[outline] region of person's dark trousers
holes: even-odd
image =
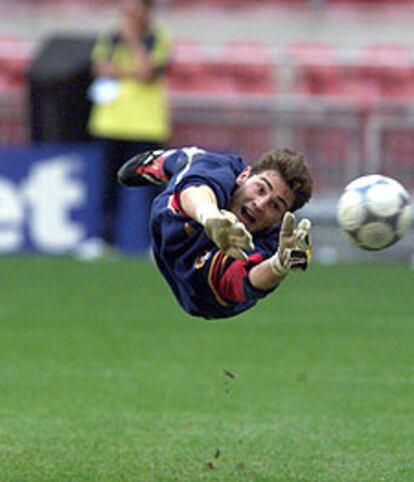
[[[102,219],[102,225],[101,236],[108,244],[113,245],[116,243],[115,234],[115,228],[118,209],[120,205],[121,191],[122,187],[117,183],[117,173],[120,168],[128,159],[137,154],[149,150],[153,150],[161,148],[161,144],[153,142],[141,142],[127,141],[108,139],[102,139],[103,151],[103,180]],[[155,187],[153,192],[160,192]]]

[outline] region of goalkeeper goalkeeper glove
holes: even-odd
[[[270,265],[272,270],[275,275],[282,278],[287,275],[291,269],[299,269],[306,270],[311,258],[312,247],[311,234],[311,223],[309,219],[302,219],[296,227],[296,217],[291,212],[286,212],[283,218],[279,239],[279,247],[275,255],[270,258]]]
[[[248,258],[246,254],[243,250],[250,250],[254,248],[252,236],[245,227],[232,212],[224,210],[220,210],[213,203],[199,207],[196,214],[196,220],[203,226],[208,237],[222,250],[228,255],[238,259],[247,260]]]

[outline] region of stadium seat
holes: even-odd
[[[206,112],[198,110],[196,106],[191,107],[190,121],[187,113],[175,108],[173,145],[195,144],[208,149],[239,152],[253,162],[262,152],[271,149],[274,137],[273,126],[252,124],[249,110],[243,105],[243,98],[259,95],[266,95],[275,93],[275,83],[273,79],[273,68],[269,54],[264,45],[229,43],[206,51],[197,45],[187,43],[176,46],[169,84],[172,94],[185,92],[215,96],[237,96],[237,101],[229,104],[214,103],[214,112],[211,107]]]
[[[0,38],[0,76],[2,85],[6,84],[11,87],[22,88],[25,82],[26,71],[29,65],[31,58],[31,49],[30,44],[22,39],[18,38],[2,37],[4,38]]]
[[[275,76],[276,67],[273,63],[269,50],[262,44],[254,42],[234,42],[223,45],[221,53],[222,62],[227,64],[227,70],[228,74],[233,80],[237,92],[249,94],[271,94],[275,93],[277,88]]]
[[[335,51],[331,45],[323,43],[299,43],[288,46],[288,53],[295,71],[295,79],[294,92],[299,93],[315,95],[324,95],[333,93],[338,90],[339,82],[339,71],[337,63],[335,59]]]
[[[232,94],[236,92],[236,78],[233,72],[232,66],[227,58],[225,59],[220,55],[221,47],[211,49],[207,52],[201,45],[189,42],[190,43],[178,43],[174,49],[173,58],[169,71],[168,84],[171,91],[181,93],[189,92],[209,94],[214,93]]]
[[[173,51],[172,61],[168,71],[167,81],[169,89],[173,92],[183,93],[188,92],[196,92],[203,91],[205,87],[206,66],[199,44],[192,42],[180,42],[175,45]]]
[[[400,45],[371,45],[361,51],[360,64],[355,70],[354,74],[356,79],[364,84],[375,85],[378,91],[378,96],[397,98],[411,97],[412,93],[413,78],[412,58],[410,49]]]
[[[289,51],[296,74],[294,92],[303,94],[337,96],[343,99],[358,101],[362,107],[369,108],[376,102],[387,99],[401,100],[414,97],[414,71],[411,52],[408,48],[398,45],[372,45],[360,50],[356,57],[343,63],[333,48],[325,44],[298,44],[289,46]]]
[[[178,43],[175,48],[171,67],[169,71],[168,82],[169,87],[172,92],[192,92],[217,93],[228,95],[245,94],[273,94],[276,90],[276,84],[273,77],[274,71],[270,57],[265,47],[260,44],[238,44],[230,43],[213,49],[213,52],[206,54],[200,46],[194,43]]]
[[[23,39],[17,38],[4,37],[0,39],[0,142],[7,144],[20,144],[27,141],[26,108],[27,110],[25,93],[26,83],[26,73],[31,57],[31,44]]]

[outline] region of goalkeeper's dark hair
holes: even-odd
[[[294,151],[285,148],[283,149],[275,149],[262,156],[252,167],[250,175],[257,174],[267,170],[275,170],[292,190],[295,196],[295,201],[290,211],[294,211],[300,208],[310,200],[313,189],[313,181],[310,167],[303,155]]]

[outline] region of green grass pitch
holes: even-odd
[[[312,266],[308,273],[292,275],[277,293],[246,314],[228,321],[207,322],[184,315],[151,261],[134,259],[86,264],[68,259],[32,258],[1,258],[0,263],[0,481],[86,481],[187,482],[210,481],[237,482],[274,481],[345,482],[414,481],[414,272],[403,265],[341,265],[333,267]]]

